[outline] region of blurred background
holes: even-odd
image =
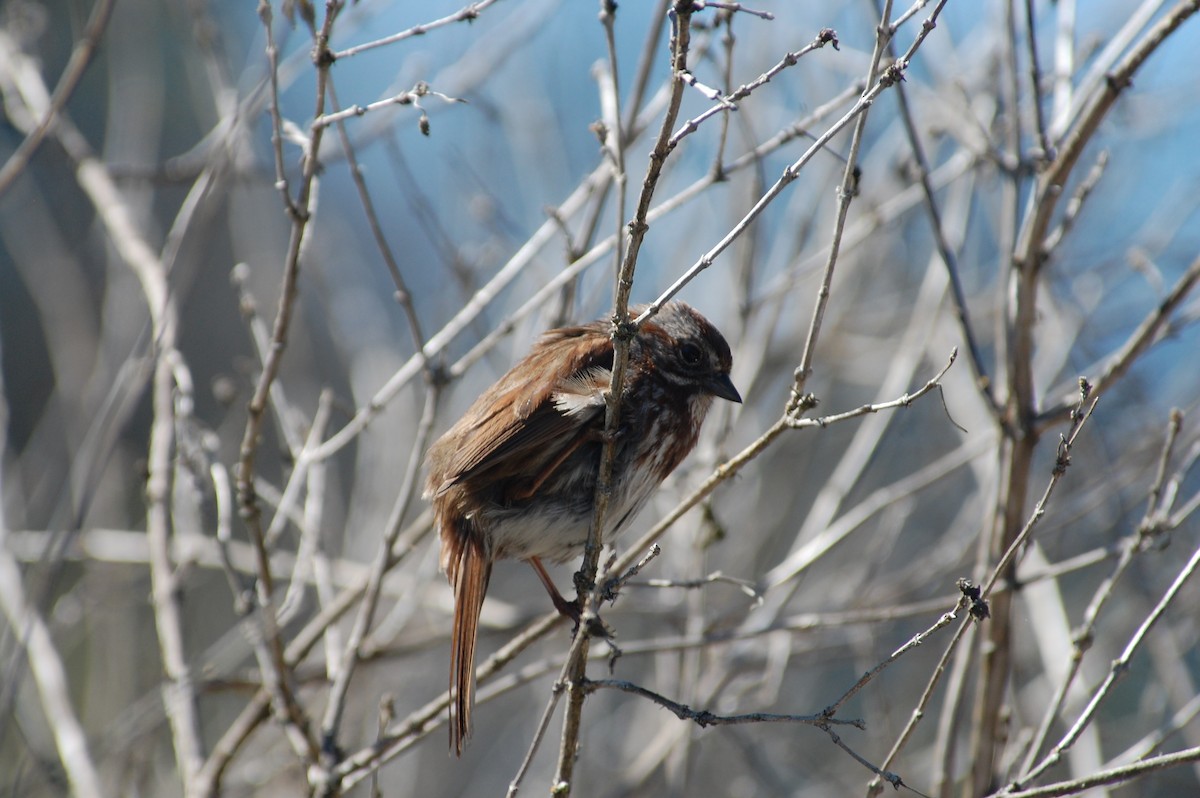
[[[506,791],[532,741],[571,636],[560,624],[481,684],[475,734],[461,760],[447,757],[443,710],[428,708],[445,691],[451,604],[420,489],[423,450],[549,326],[603,317],[613,309],[614,235],[632,215],[670,95],[670,2],[624,2],[614,10],[610,51],[599,4],[540,0],[319,5],[222,0],[6,0],[0,7],[0,431],[0,795],[320,795],[322,772],[349,795],[494,795]],[[885,66],[924,36],[899,85],[882,91],[865,117],[848,217],[836,224],[856,116],[808,159],[801,158],[867,91],[882,3],[762,0],[739,12],[713,2],[690,13],[691,44],[677,132],[730,93],[771,70],[770,79],[678,141],[656,186],[631,298],[651,302],[738,224],[791,164],[803,167],[757,218],[681,292],[730,340],[742,406],[716,405],[699,446],[618,544],[620,552],[783,416],[812,330],[811,419],[897,399],[930,381],[959,350],[940,387],[907,406],[779,434],[670,528],[659,555],[604,613],[623,652],[610,674],[702,711],[816,714],[957,602],[956,579],[995,580],[993,619],[973,625],[963,612],[868,682],[837,714],[866,724],[835,731],[860,756],[928,795],[988,795],[1012,784],[1062,784],[1174,752],[1179,761],[1095,789],[1116,796],[1200,793],[1200,657],[1196,583],[1200,370],[1200,155],[1199,22],[1175,1],[949,2],[923,34],[937,3],[918,4],[881,56]],[[576,795],[823,795],[867,793],[873,775],[813,726],[771,723],[699,728],[644,698],[601,688],[585,702]],[[482,662],[550,609],[528,566],[503,562],[494,573],[479,644]],[[261,380],[282,300],[291,320],[260,430],[247,409]],[[1040,515],[1084,376],[1100,398]],[[520,786],[544,792],[554,776],[561,705]],[[603,143],[619,125],[626,168],[624,212]],[[238,517],[238,463],[249,463],[260,519]],[[837,260],[821,325],[812,326],[837,229]],[[294,702],[290,716],[263,689],[273,670]],[[366,585],[379,602],[362,635],[354,635]],[[315,31],[329,30],[330,68],[313,65]],[[838,40],[787,62],[828,27]],[[594,644],[593,678],[609,677],[604,644]],[[1030,518],[1010,567],[995,567]],[[932,678],[921,722],[901,736]],[[565,590],[575,567],[553,570]]]

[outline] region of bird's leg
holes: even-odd
[[[582,613],[578,600],[569,602],[561,594],[538,557],[531,557],[527,561],[534,569],[558,612],[574,622],[577,631],[581,623]],[[593,616],[588,626],[588,631],[592,636],[607,639],[611,642],[615,637],[613,630],[598,616]]]
[[[559,613],[573,621],[578,627],[581,617],[581,610],[577,601],[568,601],[561,594],[538,557],[531,557],[527,561],[532,566],[549,595],[555,607]]]

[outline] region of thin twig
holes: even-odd
[[[930,674],[923,691],[913,708],[905,727],[897,737],[881,766],[885,770],[897,759],[907,745],[920,722],[925,718],[927,709],[945,673],[947,665],[964,638],[966,631],[976,622],[974,616],[968,615],[961,622],[945,648],[938,662]],[[882,792],[883,780],[877,778],[868,785],[868,796],[875,796]],[[966,603],[966,596],[960,602],[957,609],[962,609]]]
[[[721,715],[705,710],[696,710],[634,683],[624,680],[606,679],[600,680],[586,679],[583,684],[584,690],[590,693],[600,689],[614,689],[645,698],[675,714],[679,719],[693,722],[702,728],[721,725],[738,725],[762,723],[788,723],[806,725],[823,728],[827,725],[843,725],[865,730],[866,724],[862,719],[839,719],[831,717],[822,712],[809,715],[770,713],[748,713],[733,715]]]
[[[1054,798],[1058,796],[1080,795],[1094,788],[1120,784],[1159,770],[1176,767],[1180,765],[1200,761],[1200,747],[1193,747],[1179,752],[1148,758],[1132,764],[1090,774],[1080,778],[1031,789],[1004,790],[993,794],[988,798]]]
[[[956,346],[952,351],[945,366],[932,378],[914,392],[905,394],[887,402],[867,404],[851,410],[816,418],[797,417],[793,414],[787,415],[787,425],[793,429],[802,429],[816,427],[823,428],[832,423],[836,423],[889,409],[910,407],[912,403],[936,388],[940,388],[941,381],[957,359],[958,350]]]
[[[965,605],[961,599],[956,607],[942,614],[930,627],[918,633],[863,675],[835,701],[825,708],[821,714],[832,719],[844,704],[856,695],[879,674],[907,653],[923,644],[929,637],[952,622],[957,618],[957,611]]]
[[[333,59],[338,60],[351,57],[372,49],[396,43],[405,39],[426,34],[439,28],[458,22],[474,22],[482,11],[493,4],[498,0],[480,0],[468,4],[454,13],[438,19],[412,27],[379,39],[350,47],[332,54]]]
[[[701,11],[709,7],[718,8],[732,12],[741,12],[767,20],[771,20],[775,19],[773,14],[766,11],[751,9],[738,2],[726,2],[723,0],[694,0],[693,5],[696,11]]]
[[[1132,562],[1136,553],[1142,549],[1145,538],[1152,528],[1152,521],[1159,512],[1158,504],[1166,477],[1168,464],[1181,426],[1182,416],[1177,412],[1172,412],[1165,441],[1160,457],[1156,477],[1150,489],[1147,507],[1138,531],[1126,537],[1121,546],[1121,552],[1111,572],[1098,587],[1084,612],[1080,626],[1072,635],[1072,653],[1069,665],[1027,749],[1023,763],[1018,772],[1026,773],[1031,771],[1055,721],[1059,718],[1069,690],[1080,670],[1084,656],[1094,641],[1095,627],[1101,611],[1113,594],[1114,587]]]
[[[1073,227],[1079,216],[1084,204],[1099,182],[1107,166],[1109,159],[1108,150],[1102,150],[1098,155],[1092,168],[1080,183],[1064,208],[1062,220],[1047,236],[1045,247],[1047,253],[1054,252]]]
[[[753,581],[729,576],[724,574],[719,571],[715,571],[699,578],[686,580],[664,579],[651,579],[641,583],[629,583],[632,587],[642,586],[656,588],[681,589],[698,589],[712,584],[723,583],[733,585],[754,601],[756,605],[761,603],[763,596]]]
[[[754,91],[767,83],[786,68],[796,65],[801,57],[829,44],[838,49],[837,33],[827,28],[820,31],[813,41],[799,50],[787,53],[782,59],[756,79],[724,95],[705,86],[705,96],[716,103],[697,116],[685,121],[669,140],[670,149],[674,149],[683,138],[695,132],[704,121],[724,111],[737,111],[737,102],[751,95]],[[689,84],[699,87],[694,78],[689,75]]]
[[[1034,780],[1057,763],[1065,752],[1069,750],[1093,719],[1099,706],[1108,696],[1116,682],[1126,673],[1130,661],[1149,632],[1174,600],[1182,587],[1194,574],[1200,566],[1200,547],[1197,547],[1162,597],[1131,637],[1121,653],[1112,663],[1108,674],[1076,721],[1037,766],[1022,774],[1019,784],[1012,785],[1012,789],[1020,789],[1020,785]]]
[[[406,106],[410,105],[421,111],[422,119],[428,120],[420,103],[421,98],[428,96],[436,97],[447,103],[467,103],[465,99],[452,97],[432,89],[423,82],[419,82],[411,89],[365,105],[353,105],[341,110],[324,114],[313,120],[311,127],[313,131],[356,117],[361,117],[371,112],[395,105]],[[422,132],[428,134],[428,121],[422,124]]]
[[[1123,377],[1136,360],[1155,343],[1159,340],[1172,314],[1180,306],[1200,280],[1200,256],[1189,265],[1170,291],[1142,321],[1126,341],[1110,358],[1094,382],[1097,392],[1101,392]],[[1036,418],[1039,429],[1060,422],[1070,411],[1070,404],[1062,400],[1047,409]]]
[[[994,418],[1000,420],[1002,412],[986,367],[974,327],[970,320],[965,290],[962,283],[957,256],[950,245],[943,226],[941,213],[930,177],[930,167],[909,105],[906,87],[901,83],[896,86],[898,105],[916,167],[938,254],[946,270],[957,321],[967,347],[968,360],[975,378],[976,388]]]
[[[272,125],[272,150],[274,158],[275,178],[276,187],[280,193],[285,207],[292,216],[296,211],[288,184],[283,152],[284,134],[285,126],[280,109],[279,94],[280,90],[279,71],[279,51],[274,38],[274,20],[272,7],[267,0],[259,0],[257,9],[265,32],[265,53],[267,61],[268,83],[270,91],[270,100],[268,104]],[[313,153],[310,147],[308,153],[311,158]]]
[[[1074,444],[1085,423],[1091,416],[1099,400],[1099,395],[1093,395],[1091,385],[1081,378],[1079,401],[1073,414],[1072,425],[1068,433],[1060,437],[1056,461],[1049,481],[1042,495],[1024,526],[1014,538],[1003,555],[992,568],[982,588],[983,597],[987,598],[1001,578],[1007,574],[1045,513],[1047,505],[1057,485],[1071,463],[1070,454]]]

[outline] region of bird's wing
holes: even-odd
[[[486,473],[493,481],[522,475],[529,484],[517,491],[532,491],[580,445],[596,438],[603,426],[604,394],[611,380],[612,342],[598,325],[553,331],[542,338],[531,353],[477,400],[459,423],[434,446],[450,450],[431,453],[430,461],[443,463],[433,493],[438,496],[457,484]],[[564,365],[562,346],[575,343]],[[560,369],[560,378],[549,382],[546,376]]]

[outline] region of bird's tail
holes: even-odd
[[[444,564],[454,593],[454,609],[450,677],[450,746],[456,755],[461,755],[465,740],[471,734],[471,715],[474,699],[475,671],[475,649],[480,615],[493,564],[474,534],[462,534],[457,538],[463,543]]]

